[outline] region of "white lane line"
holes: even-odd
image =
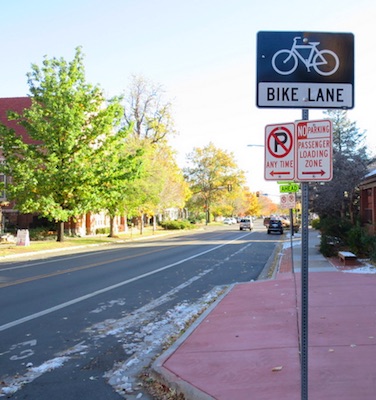
[[[168,269],[183,263],[192,259],[196,258],[230,244],[237,241],[241,238],[248,235],[243,235],[228,242],[214,247],[192,256],[149,272],[116,284],[107,287],[77,298],[71,300],[41,311],[19,319],[13,321],[6,324],[0,326],[0,331],[4,331],[11,328],[24,323],[54,312],[65,308],[78,303],[120,287],[139,280],[152,275]]]

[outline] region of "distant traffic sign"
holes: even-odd
[[[281,208],[290,209],[291,209],[295,208],[296,204],[296,201],[295,194],[282,194],[280,197],[280,202]]]
[[[349,109],[354,107],[354,36],[350,33],[298,32],[258,32],[257,39],[257,107],[292,108],[312,108]]]
[[[295,183],[287,183],[289,184],[284,184],[279,186],[280,193],[294,193],[299,191],[299,184]]]
[[[264,176],[265,180],[293,180],[295,175],[294,158],[294,147],[295,125],[294,123],[285,123],[287,124],[267,125],[265,129],[265,167]]]
[[[332,178],[332,173],[333,169],[332,164],[332,124],[331,120],[325,120],[311,121],[309,120],[297,122],[296,127],[296,136],[295,157],[297,170],[296,175],[296,180],[301,181],[330,181]]]

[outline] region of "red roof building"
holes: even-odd
[[[363,180],[359,185],[360,193],[360,213],[362,225],[366,227],[369,234],[376,235],[376,170],[372,170]]]
[[[22,136],[25,143],[32,143],[34,142],[26,133],[25,129],[15,121],[9,121],[7,115],[8,111],[13,111],[22,114],[25,109],[31,107],[31,101],[30,97],[17,97],[13,98],[0,98],[0,122],[10,128],[14,130],[16,134]]]
[[[21,136],[25,143],[36,143],[27,134],[25,129],[14,120],[9,120],[7,115],[9,111],[13,111],[22,114],[25,109],[31,107],[31,99],[28,97],[17,97],[13,98],[0,98],[0,123],[14,130],[17,135]],[[5,226],[5,222],[13,226],[19,225],[19,213],[13,209],[14,205],[14,202],[9,203],[6,198],[6,191],[0,191],[0,231],[3,231]],[[4,182],[9,179],[2,174],[0,174],[0,180]],[[1,156],[1,142],[0,145],[0,162],[4,161]],[[29,223],[29,217],[25,222]]]

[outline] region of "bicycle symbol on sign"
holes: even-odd
[[[319,50],[317,47],[321,42],[309,42],[306,44],[307,39],[303,39],[304,44],[300,45],[296,43],[302,38],[298,37],[294,37],[291,49],[282,49],[278,51],[273,55],[272,62],[273,69],[280,75],[288,75],[293,73],[297,69],[299,60],[301,60],[306,67],[309,73],[312,66],[318,74],[324,76],[329,76],[335,73],[339,67],[339,57],[332,51],[327,49]],[[300,51],[310,49],[308,57],[304,58]]]

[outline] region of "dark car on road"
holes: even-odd
[[[281,220],[275,219],[270,219],[269,224],[267,228],[267,233],[269,234],[273,232],[283,234],[283,225]]]

